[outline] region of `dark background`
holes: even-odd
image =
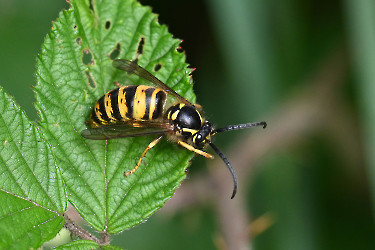
[[[194,159],[189,176],[166,206],[150,218],[148,222],[114,237],[112,243],[131,249],[367,249],[375,247],[373,207],[375,160],[373,156],[375,145],[375,108],[372,99],[375,93],[375,4],[371,1],[325,1],[317,0],[297,1],[256,0],[240,1],[208,0],[204,1],[140,0],[141,4],[152,6],[153,12],[159,14],[159,22],[168,26],[173,36],[184,40],[181,46],[186,53],[188,62],[195,70],[193,76],[198,103],[202,105],[210,121],[219,126],[265,120],[270,125],[264,130],[257,128],[218,135],[215,142],[227,155],[240,177],[238,196],[233,200],[229,199],[232,186],[230,177],[221,160],[208,161],[199,156]],[[0,1],[0,85],[13,96],[33,121],[38,119],[33,105],[34,99],[30,86],[35,85],[35,58],[47,33],[63,8],[68,9],[68,4],[64,0],[14,1]],[[211,187],[215,181],[222,171],[225,177],[217,189]]]

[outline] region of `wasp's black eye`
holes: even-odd
[[[197,133],[194,138],[194,143],[199,147],[201,146],[202,142],[204,139],[205,138],[201,135],[203,134]]]
[[[194,143],[197,148],[203,148],[205,145],[205,143],[203,142],[205,138],[203,136],[199,131],[194,137],[193,140]]]
[[[212,129],[212,125],[208,122],[204,123],[200,130],[194,135],[193,141],[196,147],[199,148],[204,148],[207,142],[206,140],[210,140],[209,138],[211,134]]]

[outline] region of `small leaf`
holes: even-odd
[[[88,240],[78,240],[60,246],[56,248],[53,249],[58,250],[77,250],[75,249],[84,250],[103,249],[103,247],[100,247],[96,242]]]
[[[150,84],[135,76],[129,76],[124,72],[111,67],[113,56],[118,54],[118,58],[129,59],[138,59],[138,64],[145,68],[181,95],[194,102],[195,98],[192,89],[192,85],[184,55],[176,50],[181,41],[173,38],[165,26],[158,24],[156,15],[152,14],[150,7],[144,7],[134,0],[113,0],[93,1],[93,10],[91,10],[88,1],[74,0],[70,9],[62,12],[44,42],[41,55],[38,56],[37,66],[36,107],[41,118],[40,125],[45,137],[52,146],[66,186],[68,198],[82,216],[95,230],[116,233],[140,223],[145,220],[168,200],[185,177],[185,171],[194,154],[164,140],[149,151],[143,163],[135,173],[128,177],[124,177],[124,172],[133,169],[143,151],[154,138],[153,136],[96,141],[84,139],[81,135],[81,131],[87,128],[86,122],[96,101],[108,91],[115,88],[114,82],[118,81],[121,85]]]
[[[40,133],[34,123],[30,122],[18,105],[14,103],[13,99],[6,94],[4,90],[0,87],[0,201],[0,249],[26,249],[30,247],[37,248],[41,246],[43,242],[51,239],[57,234],[64,224],[64,220],[60,214],[66,209],[66,197],[64,187],[59,169],[56,165],[55,160],[49,147],[44,141]]]
[[[109,245],[105,245],[101,247],[101,249],[106,250],[122,250],[123,248],[115,246]]]

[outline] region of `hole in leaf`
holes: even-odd
[[[142,54],[144,53],[143,48],[145,44],[145,38],[143,37],[142,36],[138,44],[137,52],[138,54]]]
[[[121,47],[120,43],[117,43],[115,49],[111,52],[109,56],[111,60],[115,60],[119,55],[121,51]]]
[[[79,37],[77,37],[76,40],[77,45],[81,45],[82,41],[83,40]]]
[[[82,52],[82,62],[86,65],[93,65],[94,63],[93,56],[90,50],[88,49],[84,49]]]
[[[73,28],[75,30],[79,27],[76,25],[74,25]]]
[[[90,72],[87,70],[86,69],[85,73],[88,79],[88,84],[91,88],[95,89],[96,87],[96,83]]]
[[[154,66],[154,70],[155,72],[159,71],[162,67],[162,65],[163,64],[159,63]]]
[[[105,24],[105,28],[106,30],[110,29],[111,25],[111,21],[107,20]]]
[[[89,6],[90,10],[92,10],[94,14],[95,12],[93,2],[92,0],[89,1],[90,5]]]

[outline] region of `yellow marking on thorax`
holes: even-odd
[[[179,110],[178,112],[174,112],[171,117],[170,119],[173,121],[177,119],[177,114],[178,116]]]
[[[181,129],[182,131],[183,132],[188,132],[194,135],[194,134],[198,132],[198,130],[194,129],[185,128]]]
[[[200,118],[201,124],[205,123],[204,122],[204,119],[202,117],[200,112],[199,111],[198,109],[197,112]]]
[[[171,115],[169,114],[170,117],[168,118],[174,121],[175,120],[176,120],[179,113],[181,109],[181,108],[185,106],[185,104],[181,103],[179,105],[179,110],[178,110]]]

